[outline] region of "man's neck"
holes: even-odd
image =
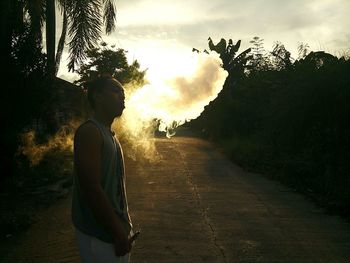
[[[114,117],[105,116],[107,115],[100,112],[96,111],[93,115],[94,118],[98,121],[105,126],[110,129],[114,119]]]

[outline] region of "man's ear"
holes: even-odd
[[[100,93],[97,92],[93,94],[93,99],[96,105],[96,103],[100,103],[98,102],[100,101],[102,97]]]

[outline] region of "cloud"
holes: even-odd
[[[249,0],[243,1],[221,0],[202,0],[180,1],[165,0],[161,1],[142,0],[116,1],[117,13],[117,27],[116,32],[104,38],[119,45],[128,50],[133,49],[136,55],[140,49],[150,53],[150,48],[145,49],[144,46],[153,41],[155,47],[153,53],[158,49],[177,49],[172,43],[176,44],[179,49],[185,50],[185,46],[189,51],[194,47],[201,49],[207,48],[207,39],[210,35],[216,43],[221,38],[227,39],[231,38],[235,41],[242,39],[242,49],[248,47],[250,39],[257,35],[265,40],[265,49],[271,49],[274,41],[280,41],[296,56],[298,42],[308,43],[312,49],[324,48],[330,51],[343,50],[350,47],[350,38],[348,32],[350,21],[348,14],[350,7],[350,0],[290,0],[286,1],[276,0]]]
[[[297,42],[308,42],[312,46],[317,46],[320,42],[330,46],[335,49],[345,47],[347,39],[343,36],[350,25],[350,21],[345,10],[350,10],[350,2],[345,0],[320,0],[306,1],[302,0],[284,1],[275,0],[235,1],[222,0],[214,1],[185,1],[177,1],[177,5],[170,19],[161,20],[164,15],[168,15],[168,11],[164,8],[171,2],[166,0],[160,5],[155,5],[150,1],[133,1],[129,6],[120,6],[120,12],[123,12],[123,8],[127,8],[129,15],[124,19],[130,19],[119,27],[121,38],[126,37],[141,41],[146,38],[163,39],[169,39],[173,38],[191,47],[205,48],[207,36],[211,36],[219,40],[221,37],[248,40],[257,35],[264,38],[268,47],[272,46],[274,41],[281,41],[296,50]],[[158,18],[149,20],[144,16],[137,17],[132,15],[132,8],[139,5],[148,6],[146,10],[153,9],[149,14]],[[180,11],[182,5],[183,9],[188,11],[183,17]],[[157,13],[164,14],[157,17]],[[190,10],[191,16],[188,16]],[[137,15],[139,11],[135,11]]]
[[[205,5],[206,1],[171,1],[167,0],[159,1],[141,0],[143,1],[128,1],[117,6],[118,12],[118,23],[120,27],[130,26],[161,25],[179,25],[190,24],[197,21],[215,19],[217,14],[206,12],[205,6]]]
[[[164,25],[175,25],[179,26],[202,23],[208,24],[212,21],[223,20],[230,20],[238,23],[232,24],[234,28],[241,27],[250,29],[267,30],[266,27],[283,27],[287,28],[303,26],[308,26],[317,23],[318,9],[313,8],[315,1],[306,1],[302,0],[284,1],[275,0],[235,1],[224,0],[212,1],[207,0],[201,1],[177,1],[177,2],[166,0],[160,2],[148,1],[145,0],[141,1],[129,1],[128,4],[124,3],[119,8],[119,27],[131,26]],[[322,1],[328,3],[329,1]]]

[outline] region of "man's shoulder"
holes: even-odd
[[[92,127],[96,127],[96,124],[90,119],[88,119],[84,121],[78,126],[77,130],[84,129],[88,129]]]
[[[78,126],[78,127],[75,132],[75,138],[78,137],[100,137],[101,135],[98,127],[92,120],[88,119]]]

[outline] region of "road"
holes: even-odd
[[[244,262],[248,263],[263,262],[286,262],[295,263],[328,262],[341,263],[350,262],[350,224],[338,216],[330,216],[301,195],[276,182],[257,174],[247,172],[231,162],[211,143],[194,137],[174,137],[170,139],[159,138],[155,141],[160,158],[158,162],[136,162],[130,159],[126,159],[127,181],[127,191],[130,210],[135,229],[141,229],[141,234],[132,251],[131,263],[152,262],[162,263],[179,262]],[[41,215],[41,219],[26,232],[19,245],[4,262],[19,262],[47,263],[80,262],[70,219],[70,210],[71,194],[54,204]]]

